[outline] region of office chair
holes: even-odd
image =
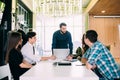
[[[0,80],[6,77],[8,77],[8,80],[12,80],[11,74],[9,66],[9,64],[5,64],[7,65],[0,66]]]

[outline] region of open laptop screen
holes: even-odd
[[[67,59],[65,58],[69,55],[70,51],[69,49],[53,49],[53,53],[55,57],[56,56],[57,59]]]

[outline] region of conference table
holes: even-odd
[[[98,76],[93,72],[90,70],[89,70],[83,65],[82,64],[80,61],[71,62],[70,61],[71,65],[55,65],[55,62],[57,61],[48,60],[50,61],[41,61],[39,62],[29,70],[21,76],[20,75],[20,80],[99,80]]]

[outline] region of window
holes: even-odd
[[[47,51],[51,51],[52,39],[53,33],[57,30],[59,29],[59,25],[61,22],[65,22],[67,25],[67,30],[71,33],[72,37],[73,44],[77,42],[79,42],[79,46],[81,46],[80,42],[81,44],[82,30],[82,15],[71,16],[63,17],[55,17],[57,18],[53,17],[49,17],[43,16],[45,17],[38,15],[37,18],[36,23],[37,27],[36,25],[37,39],[37,45],[41,46],[43,50]],[[74,47],[74,51],[75,51],[78,46],[75,48]],[[76,46],[75,44],[74,46]]]
[[[57,30],[59,29],[59,25],[61,22],[65,22],[67,25],[68,26],[67,29],[71,34],[72,35],[72,39],[74,47],[74,52],[76,49],[76,42],[78,43],[77,46],[77,47],[82,45],[79,43],[81,43],[82,31],[82,0],[41,0],[43,1],[38,0],[34,0],[34,9],[37,14],[36,21],[36,30],[35,30],[37,33],[37,43],[36,43],[39,47],[40,45],[42,49],[46,51],[51,51],[52,39],[53,33]]]

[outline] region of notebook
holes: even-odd
[[[53,53],[55,57],[56,55],[56,59],[61,59],[62,60],[67,59],[65,58],[69,55],[70,51],[69,49],[53,49]]]

